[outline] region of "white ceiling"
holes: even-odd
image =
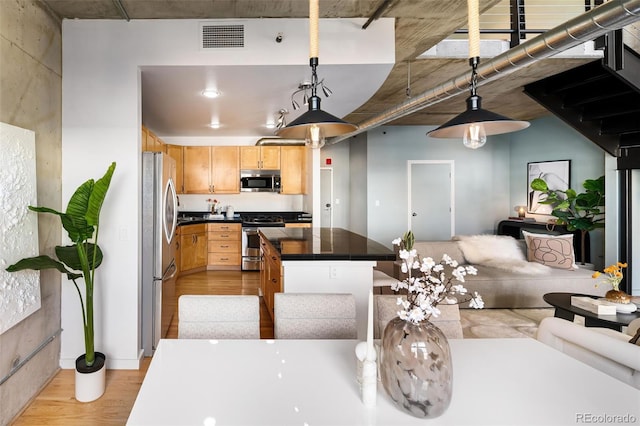
[[[161,137],[195,137],[274,136],[275,129],[265,128],[268,122],[276,122],[279,110],[283,108],[290,111],[286,118],[288,124],[308,108],[302,103],[302,93],[297,94],[295,98],[302,108],[294,112],[291,103],[291,95],[301,82],[310,81],[311,71],[309,66],[264,66],[155,66],[142,68],[142,105],[143,123]],[[318,79],[323,79],[333,93],[328,99],[319,91],[322,109],[341,118],[361,106],[376,92],[391,70],[392,64],[368,65],[320,65],[318,67]],[[218,98],[212,99],[203,96],[202,91],[208,88],[217,89],[221,94]],[[209,127],[210,122],[220,122],[220,128],[216,129]]]

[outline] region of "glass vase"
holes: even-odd
[[[449,343],[442,331],[427,320],[417,325],[396,317],[387,324],[382,339],[380,372],[383,385],[386,391],[397,406],[416,417],[425,418],[434,418],[443,414],[450,404],[452,393],[452,364]]]

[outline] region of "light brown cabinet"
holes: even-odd
[[[260,285],[264,300],[268,311],[273,321],[274,318],[274,294],[283,291],[282,284],[282,268],[280,255],[276,249],[266,240],[261,235],[260,243],[262,258],[260,273]]]
[[[208,260],[207,265],[213,269],[221,267],[228,269],[229,267],[240,268],[241,264],[241,223],[207,223],[208,247]]]
[[[184,193],[188,194],[231,193],[239,193],[239,146],[184,146],[183,151],[183,157]]]
[[[173,145],[168,144],[165,146],[166,150],[166,154],[175,160],[176,164],[176,179],[175,183],[176,187],[176,191],[179,193],[184,193],[183,168],[183,146]]]
[[[242,146],[240,149],[240,169],[255,169],[276,170],[280,169],[280,146]]]
[[[307,180],[307,148],[304,146],[281,146],[281,190],[280,194],[306,194],[307,190],[306,186]]]
[[[206,224],[195,224],[193,225],[185,225],[181,226],[180,235],[180,270],[183,272],[188,272],[191,270],[199,270],[206,267],[207,263],[207,239]]]
[[[144,126],[142,126],[142,151],[160,152],[164,152],[164,147],[165,145],[160,138],[159,138],[150,130]]]

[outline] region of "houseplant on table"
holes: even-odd
[[[588,179],[583,182],[584,193],[577,193],[575,189],[559,190],[551,190],[543,179],[539,178],[534,179],[531,184],[532,189],[543,193],[546,198],[539,203],[551,205],[553,209],[551,214],[559,219],[555,222],[559,225],[566,225],[568,231],[572,232],[577,230],[581,231],[581,264],[585,265],[585,242],[587,233],[599,228],[604,228],[605,177],[602,176],[594,180]]]
[[[79,295],[83,322],[85,353],[76,360],[76,399],[82,402],[87,402],[97,399],[104,393],[105,381],[105,355],[94,350],[94,307],[93,302],[95,278],[95,271],[103,261],[103,254],[98,244],[99,225],[100,212],[116,166],[115,161],[108,168],[104,176],[96,181],[90,179],[79,186],[71,197],[64,213],[45,207],[28,206],[30,210],[40,213],[50,213],[59,216],[63,227],[67,232],[72,244],[67,246],[55,246],[55,253],[57,260],[45,255],[23,259],[8,267],[6,271],[13,272],[28,269],[36,270],[55,269],[67,275],[68,279],[72,281]],[[84,281],[84,296],[77,281],[80,279]]]
[[[391,286],[394,291],[407,289],[407,299],[399,297],[397,302],[399,306],[398,316],[390,321],[385,328],[382,338],[380,374],[384,388],[397,405],[416,417],[434,418],[439,416],[448,408],[452,394],[452,369],[450,349],[447,339],[440,329],[427,320],[432,316],[436,317],[441,313],[437,306],[441,303],[452,304],[461,302],[455,295],[462,295],[472,308],[483,308],[482,297],[476,292],[472,295],[467,295],[467,291],[462,284],[467,274],[474,275],[478,272],[473,266],[462,266],[445,254],[440,262],[436,262],[431,258],[420,259],[417,252],[413,249],[414,237],[410,230],[404,236],[393,241],[394,245],[399,245],[399,256],[402,260],[401,270],[407,277]]]

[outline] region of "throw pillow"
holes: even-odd
[[[458,244],[467,262],[471,264],[481,264],[487,261],[492,261],[497,259],[506,260],[525,260],[524,255],[521,249],[518,245],[517,240],[510,236],[490,235],[472,235],[470,236],[455,236],[453,239],[458,241]]]
[[[555,268],[572,270],[576,269],[573,245],[573,234],[557,235],[539,234],[522,231],[527,247],[527,257],[529,261],[537,262]]]
[[[452,239],[457,241],[466,261],[470,264],[486,266],[514,273],[533,275],[541,275],[549,273],[550,269],[546,266],[537,263],[529,262],[525,259],[523,248],[519,241],[510,236],[486,235],[474,235],[470,236],[457,236]]]
[[[636,333],[629,342],[630,343],[640,346],[640,329],[638,329]]]

